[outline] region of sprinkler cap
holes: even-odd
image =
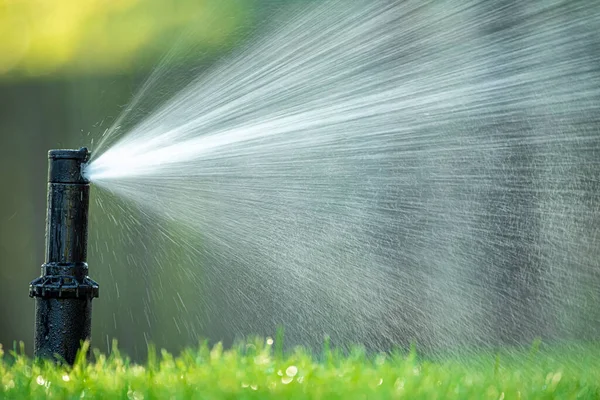
[[[62,149],[50,150],[48,154],[49,162],[48,183],[77,184],[88,184],[89,182],[82,174],[83,168],[89,160],[90,153],[87,148],[83,147],[78,150]]]

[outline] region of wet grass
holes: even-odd
[[[415,351],[386,354],[368,354],[359,347],[345,353],[325,348],[318,356],[300,348],[284,355],[280,348],[271,339],[250,341],[225,351],[220,344],[211,348],[206,344],[187,350],[176,356],[150,348],[147,362],[142,365],[131,362],[126,356],[120,354],[115,343],[109,356],[94,350],[89,363],[80,355],[74,367],[56,366],[47,362],[34,362],[22,354],[22,350],[12,351],[0,357],[0,398],[13,399],[37,398],[76,399],[265,399],[274,398],[297,399],[313,398],[318,399],[397,399],[600,399],[600,346],[596,344],[541,346],[537,343],[528,349],[456,354],[425,360],[420,358]]]

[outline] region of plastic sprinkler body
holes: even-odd
[[[89,196],[89,181],[82,176],[82,169],[89,158],[89,152],[85,147],[78,150],[51,150],[48,154],[49,159],[45,248],[45,261],[41,269],[41,276],[30,283],[29,296],[35,298],[35,309],[34,356],[73,364],[82,341],[91,339],[92,298],[98,297],[99,285],[88,277],[87,248]]]

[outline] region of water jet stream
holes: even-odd
[[[207,334],[207,322],[227,314],[227,321],[218,322],[224,331],[244,334],[264,331],[263,327],[284,323],[292,341],[319,342],[326,332],[336,339],[384,347],[416,339],[428,346],[527,341],[537,337],[596,337],[600,315],[582,305],[599,301],[600,271],[599,230],[600,116],[600,8],[588,2],[574,1],[490,3],[474,0],[462,2],[442,1],[330,1],[290,16],[278,29],[215,66],[144,118],[123,129],[125,117],[109,130],[85,174],[100,187],[141,207],[142,218],[160,224],[155,235],[188,253],[178,261],[181,275],[213,294],[198,299],[175,295],[158,285],[148,301],[171,297],[185,308],[188,335]],[[133,215],[117,223],[129,233],[151,232]],[[201,279],[195,273],[200,253],[203,266]],[[117,212],[100,199],[107,212]]]

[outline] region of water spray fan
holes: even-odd
[[[49,159],[45,253],[45,261],[41,269],[41,276],[30,283],[29,296],[36,298],[34,345],[34,356],[66,362],[72,365],[83,340],[91,339],[91,325],[92,299],[98,297],[99,285],[88,276],[87,253],[89,195],[90,183],[82,174],[82,170],[89,159],[89,153],[87,147],[76,150],[51,150],[48,154]]]

